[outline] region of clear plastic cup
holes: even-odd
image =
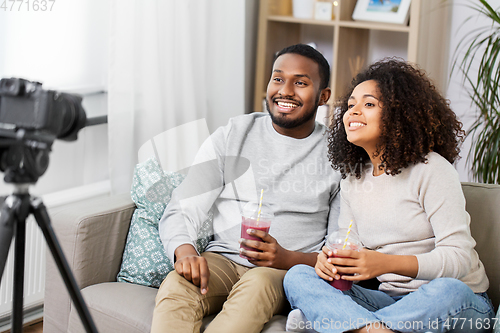
[[[261,238],[247,234],[248,229],[260,230],[264,231],[268,233],[273,219],[274,218],[274,214],[270,205],[263,203],[261,208],[261,212],[258,222],[257,219],[258,219],[259,203],[257,202],[248,202],[243,208],[242,213],[241,238],[245,239],[252,240],[262,241]],[[261,252],[259,250],[245,246],[240,243],[240,248],[250,251],[254,251]],[[252,259],[241,254],[240,253],[240,257],[247,259]]]
[[[325,245],[331,250],[339,249],[343,248],[347,233],[347,229],[341,229],[337,231],[330,234]],[[358,251],[362,248],[362,244],[358,239],[356,235],[351,232],[348,238],[345,249],[348,249]],[[350,290],[352,286],[353,282],[354,281],[350,281],[341,279],[337,280],[334,280],[329,283],[338,290],[345,291]],[[330,257],[334,258],[339,256],[334,254]],[[340,277],[343,275],[339,273]]]

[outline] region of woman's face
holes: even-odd
[[[380,93],[378,87],[377,82],[373,80],[369,80],[361,83],[355,87],[348,101],[348,111],[344,114],[343,121],[347,136],[348,141],[365,149],[371,158],[375,152],[377,145],[380,139],[381,131],[381,124],[382,106],[380,102]]]

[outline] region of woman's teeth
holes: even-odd
[[[353,122],[348,125],[351,127],[360,127],[365,126],[367,125],[359,122]]]

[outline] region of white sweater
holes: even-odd
[[[239,245],[241,218],[240,209],[247,201],[258,201],[261,189],[264,189],[264,202],[274,205],[274,216],[269,233],[283,247],[291,251],[309,252],[320,251],[326,236],[329,232],[338,228],[340,174],[332,169],[328,160],[325,127],[317,122],[313,132],[303,140],[281,135],[274,130],[270,117],[265,113],[255,113],[232,118],[227,125],[216,130],[200,149],[193,167],[184,181],[173,193],[172,198],[159,223],[160,236],[169,258],[173,261],[175,248],[183,244],[195,244],[197,233],[209,210],[213,207],[213,222],[214,240],[209,243],[206,251],[217,252],[242,265],[254,266],[239,256]]]
[[[475,292],[485,292],[489,285],[483,266],[474,248],[475,242],[470,233],[470,217],[465,208],[465,200],[457,172],[449,162],[437,153],[430,153],[427,157],[427,163],[419,163],[403,169],[401,173],[395,176],[384,174],[374,177],[372,171],[372,166],[367,169],[360,179],[350,176],[341,182],[341,211],[338,224],[342,228],[346,228],[353,218],[353,232],[357,232],[364,246],[382,253],[400,255],[416,255],[418,262],[418,273],[415,279],[394,274],[385,274],[379,277],[381,284],[379,289],[393,296],[406,294],[415,290],[424,283],[439,277],[449,277],[459,279],[465,283]]]

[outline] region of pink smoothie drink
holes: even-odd
[[[271,222],[270,220],[263,220],[261,219],[258,221],[255,219],[243,216],[242,215],[241,234],[241,238],[251,240],[262,241],[262,239],[248,234],[247,231],[249,229],[260,230],[268,233],[270,228]],[[259,252],[261,251],[240,244],[240,248],[251,251],[255,251]],[[240,257],[247,259],[251,259],[241,254],[240,253]]]
[[[271,222],[274,217],[272,206],[266,203],[250,201],[246,203],[241,212],[242,219],[241,230],[241,238],[249,240],[262,241],[261,238],[249,235],[247,232],[248,229],[260,230],[268,233],[271,225]],[[262,251],[256,249],[241,245],[240,243],[240,248],[249,251],[253,251],[260,252]],[[250,258],[241,254],[240,253],[240,257],[250,260]]]
[[[332,252],[336,249],[343,249],[344,243],[346,244],[344,249],[351,250],[359,251],[362,247],[361,243],[358,240],[354,234],[350,234],[346,243],[347,230],[341,229],[337,231],[330,234],[327,240],[326,245]],[[334,280],[329,282],[334,287],[342,291],[346,291],[351,289],[353,281],[343,280],[344,279]],[[336,258],[343,256],[333,255],[329,258]],[[342,277],[342,274],[338,274]]]
[[[344,279],[335,280],[335,279],[329,283],[331,285],[337,289],[342,291],[346,291],[351,289],[353,284],[353,281],[343,280]],[[335,249],[342,249],[343,245],[344,244],[333,244],[328,247],[333,251]],[[357,245],[348,243],[345,249],[359,250],[359,248]],[[334,254],[330,257],[335,258],[342,258],[342,256],[339,256]],[[344,275],[353,275],[351,274],[338,274],[342,277]]]

